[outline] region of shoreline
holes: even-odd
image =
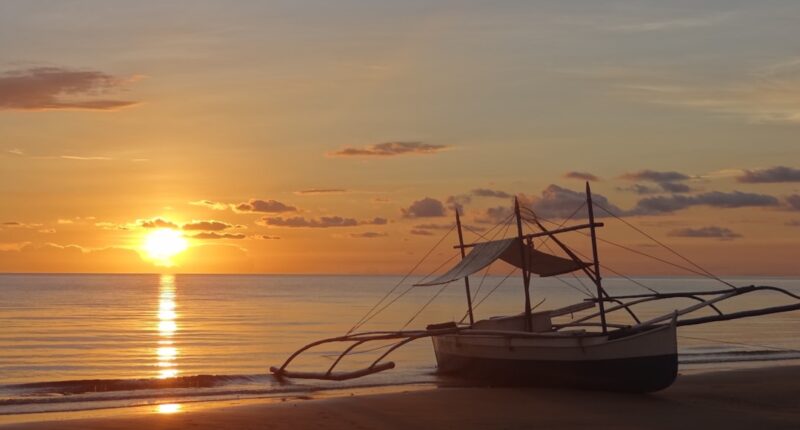
[[[800,366],[778,366],[681,375],[672,387],[659,392],[645,395],[535,388],[403,386],[390,386],[385,389],[344,389],[294,396],[220,401],[192,402],[167,407],[154,405],[75,412],[60,412],[6,416],[17,421],[0,420],[0,429],[22,429],[35,430],[52,428],[56,419],[60,429],[97,429],[180,428],[209,429],[228,426],[232,428],[328,428],[332,429],[367,428],[450,428],[473,429],[518,428],[534,425],[550,429],[573,429],[590,425],[601,428],[718,428],[735,429],[800,428]]]

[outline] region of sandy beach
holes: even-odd
[[[46,420],[0,426],[4,429],[114,429],[118,430],[137,429],[354,429],[520,429],[524,428],[575,429],[591,427],[595,429],[673,429],[678,428],[729,429],[800,429],[800,366],[732,371],[681,376],[673,386],[662,392],[646,395],[521,388],[445,388],[382,394],[302,399],[290,399],[285,402],[261,401],[222,405],[209,403],[170,414],[152,413],[129,414],[123,409],[103,417],[85,418],[85,414],[60,415],[58,420]]]

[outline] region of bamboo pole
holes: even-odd
[[[469,277],[465,275],[464,279],[467,301],[470,325],[474,324],[473,308],[470,287]],[[462,260],[464,259],[466,254],[464,245],[462,229],[459,212],[458,208],[456,208],[456,223],[460,248]]]
[[[597,295],[598,299],[602,299],[604,296],[604,291],[601,282],[600,266],[598,256],[596,232],[592,199],[590,186],[587,180],[586,185],[587,205],[588,209],[591,240],[595,276],[593,279],[597,288]],[[598,301],[603,334],[607,332],[606,318],[603,299]]]
[[[515,214],[517,222],[517,228],[520,245],[520,248],[525,298],[525,327],[526,331],[532,331],[531,310],[531,304],[529,288],[530,284],[530,274],[528,270],[528,264],[525,251],[525,239],[522,228],[522,220],[518,200],[515,196]]]

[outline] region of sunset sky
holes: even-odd
[[[0,272],[403,273],[451,227],[454,206],[463,207],[464,222],[475,231],[489,228],[512,207],[515,194],[542,217],[558,219],[572,212],[588,179],[599,202],[708,268],[724,275],[800,275],[800,2],[794,1],[296,1],[24,1],[0,2]],[[603,247],[604,262],[633,274],[674,273],[612,247]],[[170,229],[187,247],[166,262],[146,252],[148,234]],[[610,220],[600,235],[643,251],[654,249],[646,240]],[[451,235],[440,256],[448,257],[455,237]],[[572,243],[585,247],[585,237],[576,236]]]

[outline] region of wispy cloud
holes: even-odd
[[[213,231],[221,231],[235,227],[233,225],[225,222],[214,220],[195,220],[185,224],[182,227],[183,230],[190,230]]]
[[[0,74],[0,109],[33,111],[42,110],[86,110],[111,111],[135,105],[136,101],[96,97],[125,87],[133,78],[122,79],[97,70],[78,70],[59,67],[39,67],[27,69],[6,71]]]
[[[800,182],[800,169],[784,166],[774,166],[776,167],[748,170],[744,170],[741,175],[736,177],[736,181],[743,183],[775,183]]]
[[[599,177],[593,174],[586,172],[572,171],[564,173],[563,177],[567,179],[575,179],[585,181],[599,181],[600,179]]]
[[[376,232],[368,231],[366,232],[355,233],[351,233],[350,232],[349,237],[354,238],[368,238],[366,239],[384,237],[388,236],[388,233],[382,232]]]
[[[450,147],[446,145],[432,144],[416,141],[394,141],[359,147],[347,147],[328,153],[328,156],[339,157],[390,157],[404,155],[428,155],[443,151]]]
[[[611,31],[629,33],[651,32],[677,30],[684,30],[698,28],[703,28],[717,25],[728,21],[733,17],[733,13],[720,13],[709,15],[673,18],[624,24],[606,28]]]
[[[271,199],[267,200],[255,199],[251,199],[247,202],[238,204],[234,206],[235,211],[240,212],[250,212],[273,213],[293,212],[298,211],[296,207]]]
[[[357,226],[360,224],[357,219],[337,216],[324,216],[317,219],[307,218],[300,216],[286,218],[282,217],[266,217],[262,218],[263,223],[268,226],[277,227],[300,228],[320,228],[349,227]]]
[[[208,200],[199,200],[197,201],[190,201],[189,204],[194,206],[198,206],[205,207],[211,209],[220,211],[229,209],[229,205],[225,203]]]
[[[341,194],[349,191],[344,189],[338,188],[308,188],[310,189],[299,190],[294,193],[300,195],[308,195],[329,194]]]
[[[220,239],[229,239],[240,240],[246,238],[246,234],[236,233],[228,233],[206,232],[200,232],[189,237],[196,239],[205,239],[209,240]]]
[[[668,236],[675,237],[700,238],[715,238],[721,240],[730,240],[742,237],[741,235],[727,228],[716,226],[706,226],[708,227],[692,228],[688,228],[676,229],[668,232]]]

